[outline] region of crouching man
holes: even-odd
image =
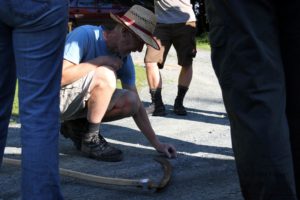
[[[71,139],[78,150],[80,150],[85,156],[104,161],[118,161],[122,160],[122,152],[106,142],[99,132],[100,123],[104,121],[110,121],[132,116],[136,124],[155,149],[170,158],[176,157],[176,150],[171,144],[161,143],[156,136],[143,106],[138,95],[135,83],[135,72],[134,67],[130,53],[136,51],[141,52],[145,43],[159,50],[158,45],[154,39],[152,34],[156,24],[156,18],[152,12],[140,6],[135,5],[121,17],[111,14],[110,16],[116,23],[113,29],[107,29],[102,26],[96,26],[86,25],[77,28],[67,36],[64,55],[60,97],[61,101],[60,105],[62,122],[61,133],[66,137]],[[116,89],[116,80],[120,78],[123,89]]]

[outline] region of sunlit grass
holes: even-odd
[[[210,50],[209,40],[208,37],[208,33],[202,33],[201,35],[196,37],[196,42],[197,48],[206,50]]]
[[[145,67],[144,67],[140,65],[136,65],[135,67],[136,75],[136,85],[138,90],[141,90],[145,85],[146,87],[147,83],[146,72]]]
[[[18,91],[18,83],[16,84],[16,88],[15,95],[13,104],[12,115],[14,116],[19,115],[19,106]]]

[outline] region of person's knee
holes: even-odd
[[[116,87],[116,77],[115,73],[111,68],[107,67],[98,67],[95,71],[94,77],[93,78],[94,86],[100,88],[104,88],[114,90]]]
[[[193,72],[193,68],[192,64],[188,64],[186,65],[182,65],[181,68],[181,72],[183,75],[190,76]]]
[[[138,96],[135,92],[129,91],[123,96],[122,100],[124,104],[123,103],[124,112],[131,116],[135,114],[139,109],[141,105],[141,103]]]
[[[191,70],[193,67],[193,63],[191,62],[184,62],[183,63],[179,63],[179,66],[183,67],[182,68],[182,69],[187,70]]]

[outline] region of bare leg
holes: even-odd
[[[154,116],[162,116],[166,115],[165,108],[162,99],[161,95],[162,83],[161,75],[158,67],[156,63],[145,63],[146,67],[147,78],[150,92],[151,96],[152,103],[151,104],[146,110],[148,114],[152,114]]]
[[[183,105],[183,101],[186,93],[187,92],[192,79],[193,71],[192,65],[190,66],[188,66],[182,67],[179,75],[178,82],[178,91],[177,96],[174,103],[174,113],[178,115],[185,115],[188,113]]]
[[[136,93],[133,92],[128,90],[120,90],[121,95],[115,94],[114,93],[112,100],[110,102],[114,104],[111,110],[109,110],[106,112],[102,122],[112,121],[132,116],[137,112],[141,105],[141,103]],[[118,91],[119,90],[115,91],[118,92]]]
[[[184,66],[183,68],[182,66],[179,76],[178,81],[178,85],[186,87],[190,87],[189,86],[191,82],[193,73],[193,69],[192,66]]]
[[[89,91],[91,95],[88,101],[88,111],[87,118],[90,123],[100,123],[105,114],[112,96],[114,91],[116,88],[116,77],[114,72],[111,68],[107,67],[100,67],[96,69],[93,79],[89,88]]]
[[[116,88],[116,76],[114,71],[109,67],[102,67],[96,68],[95,73],[89,88],[90,97],[87,104],[88,108],[87,119],[89,123],[88,128],[88,132],[84,134],[81,143],[81,151],[88,157],[93,158],[98,160],[109,161],[114,162],[122,160],[122,153],[120,150],[113,147],[109,145],[103,137],[99,133],[99,127],[102,120],[106,112],[112,97],[113,93]]]
[[[149,88],[152,89],[162,88],[162,81],[158,66],[157,65],[156,63],[145,63],[146,69],[147,78],[148,82]]]

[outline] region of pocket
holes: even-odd
[[[37,17],[38,17],[49,9],[51,0],[7,0],[9,4],[9,9],[10,9],[12,14],[28,19],[33,19]]]

